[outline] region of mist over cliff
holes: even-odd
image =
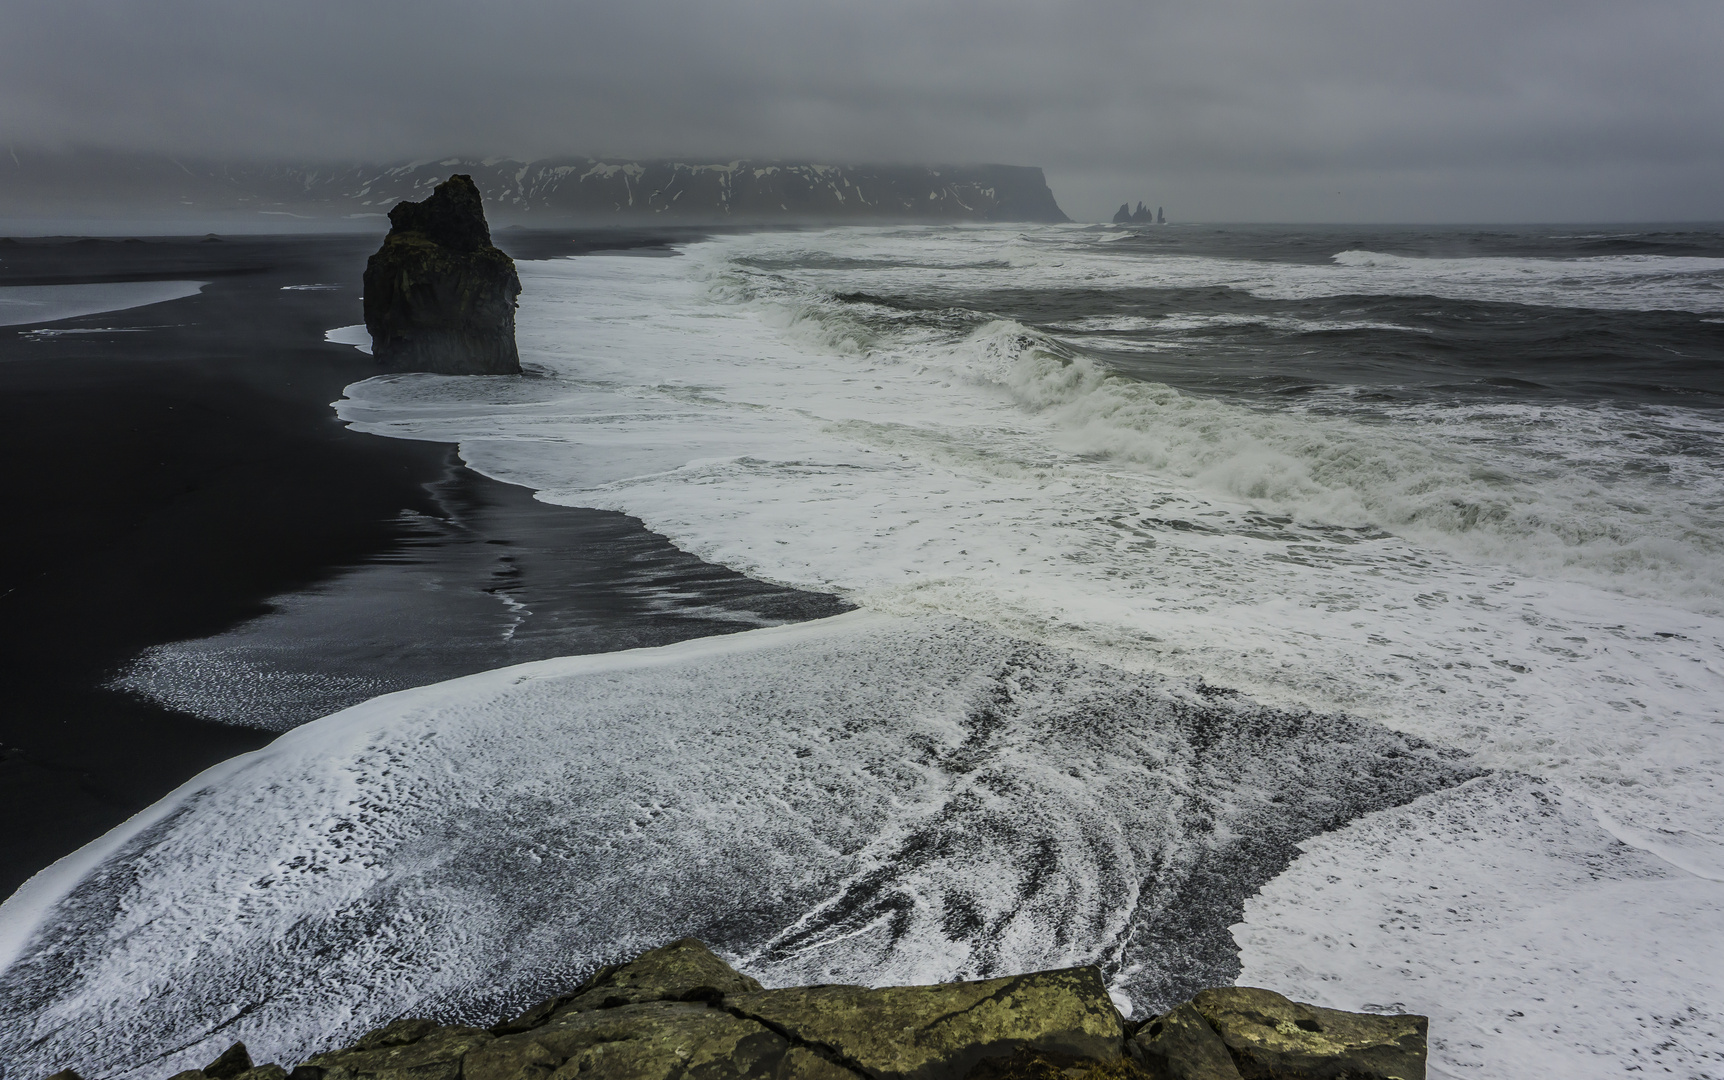
[[[1001,165],[851,165],[780,161],[643,161],[566,157],[529,161],[454,157],[391,164],[361,163],[318,164],[176,158],[169,155],[87,150],[37,153],[15,151],[0,160],[0,200],[13,215],[139,214],[147,216],[207,214],[362,220],[384,214],[399,201],[422,198],[452,173],[471,174],[493,216],[501,221],[582,222],[663,220],[689,224],[873,221],[1066,221],[1039,167]]]

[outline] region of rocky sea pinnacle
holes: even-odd
[[[458,173],[436,187],[423,202],[402,201],[388,214],[392,227],[381,248],[370,258],[364,276],[364,316],[376,360],[393,369],[447,374],[517,374],[521,371],[515,339],[515,307],[522,288],[512,259],[492,244],[479,192],[470,176]]]

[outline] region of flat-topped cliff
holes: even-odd
[[[653,220],[692,224],[896,221],[939,222],[1065,222],[1040,167],[1004,165],[876,165],[764,160],[638,160],[565,157],[530,160],[455,157],[399,163],[272,163],[177,159],[159,155],[98,151],[47,153],[19,152],[0,159],[0,199],[16,211],[68,212],[113,205],[181,214],[208,213],[347,218],[380,215],[400,201],[422,199],[452,171],[471,176],[494,217],[509,221],[634,222]]]

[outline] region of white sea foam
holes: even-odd
[[[44,327],[21,333],[21,337],[30,340],[46,340],[60,337],[73,336],[142,333],[159,327],[80,327],[58,328]]]
[[[1711,1078],[1724,1063],[1724,883],[1693,875],[1598,830],[1586,808],[1544,785],[1504,776],[1479,781],[1368,818],[1302,845],[1307,854],[1247,905],[1247,919],[1236,931],[1244,962],[1241,984],[1274,986],[1299,999],[1337,1007],[1419,1012],[1431,1016],[1432,1074],[1437,1077],[1591,1077],[1619,1072]]]
[[[926,298],[1028,286],[1101,289],[1172,288],[1233,288],[1264,299],[1294,300],[1348,296],[1424,296],[1459,300],[1620,310],[1724,311],[1724,258],[1622,255],[1562,259],[1527,257],[1437,258],[1401,256],[1365,251],[1341,251],[1321,265],[1252,259],[1126,252],[1076,228],[1043,229],[1033,234],[974,228],[939,230],[874,230],[868,238],[841,238],[836,234],[805,234],[783,238],[775,250],[757,253],[758,265],[814,283],[829,279],[837,291],[860,270],[867,275],[871,291]],[[844,264],[822,266],[816,256],[841,246]]]
[[[1006,319],[962,333],[907,321],[900,332],[852,319],[831,293],[973,296],[993,273],[1023,284],[1096,279],[1089,255],[1007,234],[968,232],[935,239],[889,231],[854,241],[802,236],[737,238],[696,247],[682,264],[597,259],[530,267],[521,323],[524,357],[549,378],[523,383],[505,402],[460,381],[409,377],[356,385],[341,414],[368,431],[457,440],[475,468],[540,489],[542,498],[629,511],[699,554],[782,582],[838,590],[875,611],[951,613],[1142,668],[1198,675],[1272,700],[1348,710],[1474,753],[1482,764],[1544,778],[1631,837],[1682,836],[1673,866],[1711,866],[1724,848],[1720,692],[1724,690],[1720,480],[1672,448],[1721,435],[1713,419],[1688,411],[1501,405],[1462,411],[1406,406],[1386,421],[1246,408],[1121,378]],[[1640,275],[1663,283],[1620,294],[1663,307],[1685,287],[1638,258],[1600,263],[1587,274],[1526,259],[1509,279],[1465,284],[1461,267],[1378,266],[1360,258],[1327,268],[1250,268],[1260,292],[1365,291],[1374,273],[1424,278],[1404,287],[1565,303],[1591,301],[1605,278]],[[1137,282],[1168,273],[1163,267],[1105,271]],[[1614,842],[1592,817],[1574,825],[1600,844]],[[1692,997],[1705,987],[1674,975],[1668,992]],[[843,267],[821,266],[819,249],[840,251]],[[1653,1046],[1656,1024],[1623,1038]],[[1598,1000],[1563,996],[1584,1015]]]
[[[150,281],[28,286],[0,286],[0,326],[51,322],[88,315],[130,309],[178,299],[196,294],[208,283],[197,281]]]
[[[337,344],[349,345],[368,355],[372,352],[371,338],[365,324],[356,324],[326,330],[324,340]]]
[[[1672,883],[1645,912],[1650,935],[1685,920],[1704,928],[1724,845],[1724,617],[1724,486],[1685,446],[1718,439],[1717,421],[1690,411],[1507,405],[1443,411],[1418,406],[1348,418],[1302,406],[1254,409],[1119,378],[1073,349],[1009,321],[927,310],[862,317],[847,292],[972,306],[995,287],[1228,284],[1267,297],[1401,292],[1534,303],[1715,310],[1717,260],[1482,260],[1398,260],[1358,253],[1315,267],[1143,255],[1057,227],[1041,231],[888,229],[733,237],[692,245],[680,261],[600,257],[522,265],[521,353],[535,377],[508,381],[393,374],[353,385],[338,410],[356,428],[392,436],[456,441],[471,466],[557,502],[628,511],[694,553],[774,581],[840,592],[875,613],[903,618],[888,635],[911,643],[929,618],[956,617],[1138,670],[1236,687],[1271,703],[1343,710],[1471,753],[1476,764],[1520,775],[1381,814],[1319,841],[1249,912],[1239,933],[1249,976],[1343,1008],[1415,1000],[1441,1017],[1435,1069],[1470,1076],[1474,1061],[1515,1063],[1521,1075],[1574,1075],[1551,1023],[1503,1027],[1504,1010],[1564,1009],[1575,1024],[1618,1025],[1595,1058],[1623,1068],[1669,1041],[1663,1013],[1627,1016],[1622,985],[1646,971],[1646,935],[1602,930],[1643,902],[1648,879]],[[1506,942],[1558,916],[1599,932],[1536,935],[1536,955],[1479,948],[1426,902],[1420,924],[1375,918],[1424,886],[1429,874],[1485,883],[1458,912]],[[850,979],[950,976],[964,967],[914,949],[847,955]],[[469,703],[439,721],[458,739],[482,716],[521,716],[501,682],[463,683]],[[809,678],[892,683],[898,668],[870,652],[806,663]],[[1686,968],[1661,975],[1659,1001],[1705,1003],[1716,982]],[[365,753],[365,777],[385,767],[462,789],[435,767]],[[651,937],[658,923],[641,909],[607,930],[619,944]],[[1324,968],[1306,938],[1319,926],[1357,965]],[[1502,819],[1489,859],[1463,866],[1481,822]],[[1515,885],[1566,892],[1547,915],[1535,915]],[[1561,976],[1565,964],[1624,981],[1603,991]],[[470,753],[471,792],[489,793],[487,751]],[[616,792],[655,791],[664,779],[618,773]],[[422,714],[382,698],[366,723]],[[364,750],[319,738],[331,769]],[[750,773],[736,798],[783,799]],[[421,967],[377,999],[425,991]],[[864,812],[867,800],[827,792],[834,813]],[[1549,814],[1527,810],[1531,790],[1548,793]],[[1461,967],[1501,992],[1472,994]],[[175,832],[188,860],[206,841]],[[677,725],[682,699],[653,722]],[[659,849],[630,834],[637,859]],[[943,664],[905,645],[915,664]]]
[[[1086,332],[1184,333],[1236,326],[1263,326],[1289,333],[1320,333],[1371,330],[1426,334],[1434,333],[1430,329],[1368,320],[1305,319],[1275,316],[1227,314],[1171,314],[1159,316],[1106,315],[1085,317],[1066,323],[1051,324],[1050,329]]]
[[[460,441],[465,459],[485,473],[537,488],[545,499],[630,511],[699,554],[784,583],[837,590],[876,610],[951,612],[1132,663],[1223,679],[1271,698],[1360,711],[1487,754],[1492,764],[1593,777],[1599,799],[1622,799],[1620,775],[1662,776],[1641,811],[1692,785],[1714,835],[1724,833],[1724,815],[1671,750],[1709,745],[1720,631],[1715,477],[1687,477],[1649,511],[1647,485],[1617,499],[1569,452],[1547,447],[1546,476],[1517,477],[1539,454],[1529,432],[1600,445],[1575,414],[1439,417],[1389,426],[1252,410],[1114,378],[1082,359],[1056,356],[1012,324],[996,321],[943,351],[859,339],[859,331],[776,298],[760,301],[726,269],[747,238],[697,251],[707,277],[658,261],[593,259],[533,265],[521,332],[525,355],[551,377],[498,388],[428,375],[387,377],[354,386],[340,413],[366,431]]]
[[[0,978],[0,1056],[23,1077],[70,1065],[91,1076],[153,1078],[204,1063],[237,1037],[260,1059],[293,1061],[408,1011],[483,1020],[569,984],[589,968],[673,936],[700,934],[771,985],[838,980],[921,982],[1090,962],[1106,964],[1120,996],[1152,1003],[1226,977],[1233,967],[1224,924],[1292,842],[1354,815],[1465,779],[1465,765],[1345,718],[1279,713],[1096,665],[954,620],[858,614],[658,648],[525,664],[379,699],[291,731],[266,749],[225,763],[31,884],[0,909],[0,958],[20,957]],[[1195,921],[1182,907],[1193,892],[1214,909]]]

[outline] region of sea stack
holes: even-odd
[[[1135,224],[1158,223],[1160,208],[1153,210],[1148,209],[1140,199],[1134,211],[1128,203],[1123,203],[1111,220],[1116,224]],[[1160,222],[1164,223],[1165,219],[1161,217]]]
[[[448,374],[517,374],[521,371],[514,333],[516,300],[522,288],[512,259],[492,244],[478,189],[469,175],[457,174],[440,184],[424,202],[400,202],[389,214],[392,227],[381,248],[370,258],[364,276],[364,315],[376,360],[395,369]]]

